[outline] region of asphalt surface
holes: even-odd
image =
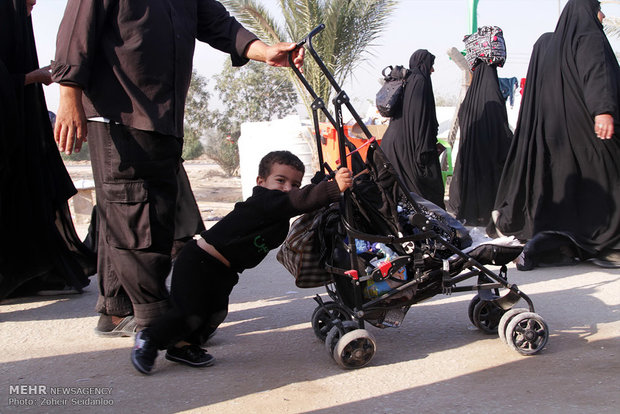
[[[367,327],[377,340],[377,351],[369,366],[356,370],[340,369],[314,334],[309,320],[316,305],[311,297],[323,289],[299,289],[272,253],[259,267],[244,272],[232,295],[229,316],[207,347],[217,360],[213,367],[196,369],[169,362],[161,352],[152,375],[140,375],[130,363],[131,338],[100,339],[92,332],[98,319],[93,309],[98,295],[95,278],[83,294],[13,299],[0,303],[0,413],[132,412],[167,413],[185,412],[230,413],[498,413],[515,412],[544,413],[618,413],[620,409],[620,270],[605,270],[586,263],[571,267],[551,268],[522,272],[510,267],[507,277],[532,298],[537,312],[547,321],[551,334],[546,348],[535,356],[523,356],[508,347],[497,336],[483,333],[471,325],[466,310],[473,294],[440,295],[412,307],[400,328],[380,329]]]

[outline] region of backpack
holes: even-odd
[[[502,29],[496,26],[483,26],[474,33],[470,35],[465,36],[463,40],[465,44],[466,52],[465,58],[472,70],[479,60],[489,65],[493,64],[501,68],[504,64],[506,59],[506,47]]]
[[[302,215],[293,222],[286,239],[277,252],[276,259],[294,276],[296,286],[300,288],[309,288],[318,287],[331,282],[331,276],[325,269],[326,244],[321,239],[322,227],[329,211],[338,211],[336,205],[336,209],[324,208]]]
[[[383,69],[382,74],[384,79],[384,83],[380,90],[376,93],[376,105],[379,113],[385,117],[393,117],[398,114],[401,106],[407,77],[411,72],[410,70],[399,65],[394,67],[390,66]],[[390,69],[389,74],[385,75],[388,69]]]

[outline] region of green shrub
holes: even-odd
[[[88,144],[88,142],[84,142],[81,148],[80,152],[74,152],[70,155],[66,155],[65,153],[61,153],[61,158],[62,156],[63,161],[81,161],[90,160],[90,154]]]
[[[195,159],[201,156],[204,152],[204,148],[198,137],[196,136],[195,132],[186,128],[185,132],[182,156],[183,160],[190,160]]]
[[[239,157],[238,140],[241,133],[237,132],[231,135],[224,135],[216,134],[210,141],[207,150],[208,156],[223,169],[225,173],[234,176],[239,176]]]

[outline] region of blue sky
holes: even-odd
[[[351,81],[341,85],[351,98],[357,112],[364,113],[380,86],[380,72],[384,66],[399,64],[407,65],[411,54],[419,48],[427,49],[436,56],[435,71],[433,78],[435,94],[439,96],[457,96],[462,80],[461,72],[447,56],[446,51],[452,47],[463,49],[462,39],[468,29],[467,14],[469,0],[400,0],[399,5],[383,35],[379,38],[371,51],[374,55],[357,68]],[[505,66],[499,70],[499,77],[525,77],[532,45],[542,33],[554,30],[561,9],[568,0],[480,0],[478,8],[478,26],[495,25],[503,29],[507,47],[507,61]],[[67,0],[39,0],[33,11],[33,21],[40,63],[45,66],[53,58],[56,33]],[[197,43],[194,64],[199,72],[208,77],[221,71],[227,56],[205,44]],[[45,88],[49,109],[55,112],[57,108],[58,94],[57,84]],[[602,4],[605,15],[620,17],[620,4]],[[272,12],[274,17],[278,17],[278,0],[262,0],[263,4]],[[620,41],[611,38],[615,51],[620,50]]]

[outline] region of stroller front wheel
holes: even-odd
[[[325,340],[325,347],[329,355],[333,357],[333,353],[337,343],[346,333],[350,332],[359,328],[358,322],[352,321],[345,321],[335,320],[332,327],[329,331]]]
[[[356,329],[347,333],[339,339],[333,352],[333,358],[342,368],[351,369],[361,368],[369,364],[376,352],[376,342],[372,334],[365,329]]]
[[[468,308],[468,316],[471,323],[475,326],[477,325],[474,321],[474,309],[476,305],[480,302],[480,296],[476,294],[470,301]]]
[[[311,318],[311,324],[314,332],[318,339],[325,341],[328,333],[333,326],[335,320],[337,319],[341,321],[348,321],[352,320],[352,316],[343,308],[335,302],[327,301],[321,306],[317,306],[314,311]]]
[[[542,317],[535,313],[531,312],[525,312],[516,315],[508,324],[506,328],[506,341],[511,348],[523,355],[532,355],[537,353],[545,347],[549,337],[549,330],[547,324]]]
[[[497,333],[500,319],[505,312],[504,310],[492,301],[481,300],[474,306],[473,313],[473,321],[475,326],[479,329],[488,334],[492,334]]]
[[[509,310],[503,314],[498,325],[498,332],[499,338],[503,341],[501,342],[507,343],[506,333],[506,329],[509,322],[517,315],[521,313],[529,312],[529,309],[523,308],[514,308]]]

